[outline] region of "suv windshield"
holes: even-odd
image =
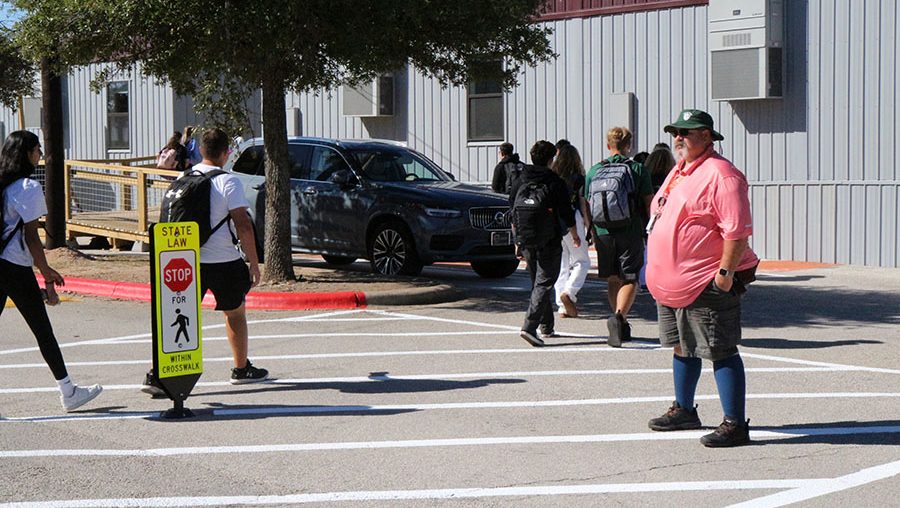
[[[411,151],[391,151],[372,149],[356,149],[351,152],[357,159],[363,175],[370,180],[381,182],[449,181],[449,179],[445,173],[431,161]]]

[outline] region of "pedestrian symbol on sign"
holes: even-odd
[[[177,315],[175,322],[170,325],[170,327],[178,326],[175,337],[174,342],[179,343],[180,336],[183,334],[186,342],[190,342],[190,339],[187,328],[190,322],[189,318],[183,314],[182,314],[180,309],[176,309],[175,312]],[[179,348],[182,348],[181,344],[179,344]]]

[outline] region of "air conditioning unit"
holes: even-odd
[[[343,103],[342,110],[344,116],[365,117],[379,117],[392,116],[394,111],[394,93],[393,76],[388,74],[379,76],[372,80],[353,87],[346,85],[342,86]]]
[[[710,87],[711,99],[718,101],[779,98],[783,97],[784,81],[784,0],[710,0],[708,10],[708,29],[710,60]]]

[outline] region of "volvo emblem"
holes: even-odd
[[[494,222],[498,223],[502,223],[505,216],[505,212],[499,212],[499,211],[495,213],[494,218]]]

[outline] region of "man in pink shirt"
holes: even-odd
[[[740,297],[746,290],[744,283],[752,280],[758,259],[747,244],[752,228],[747,181],[742,173],[729,161],[715,152],[713,142],[725,138],[714,130],[713,118],[704,111],[689,109],[681,112],[675,122],[664,127],[664,131],[674,136],[676,145],[683,143],[683,158],[668,175],[652,202],[648,241],[647,286],[657,302],[661,345],[674,348],[673,362],[675,401],[666,414],[649,422],[651,430],[663,431],[701,428],[701,423],[694,404],[694,397],[704,358],[712,361],[721,403],[725,414],[722,424],[712,433],[701,437],[701,443],[709,447],[739,446],[749,442],[749,420],[745,420],[745,371],[737,347],[741,340]]]

